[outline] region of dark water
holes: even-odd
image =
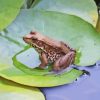
[[[75,82],[71,84],[67,85],[60,86],[56,87],[48,88],[41,88],[41,89],[45,95],[46,96],[46,100],[100,100],[100,61],[96,63],[96,65],[88,67],[80,67],[80,69],[84,69],[90,72],[90,76],[85,75],[80,78]]]

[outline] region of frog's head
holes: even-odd
[[[29,34],[23,37],[23,39],[26,43],[31,44],[36,44],[38,40],[39,42],[39,40],[42,41],[44,37],[42,34],[41,34],[37,32],[30,32]]]

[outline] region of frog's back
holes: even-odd
[[[62,51],[62,49],[56,47],[48,46],[50,45],[45,45],[45,49],[46,53],[49,63],[55,62],[58,58],[63,56],[64,55],[66,54]]]

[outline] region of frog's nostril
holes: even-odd
[[[23,40],[25,40],[25,37],[23,37]]]
[[[30,38],[24,37],[23,36],[23,40],[26,41]]]

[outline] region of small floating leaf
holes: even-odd
[[[0,100],[45,100],[45,99],[43,95],[40,91],[39,89],[31,87],[32,88],[25,86],[21,86],[23,85],[17,84],[15,83],[4,79],[0,77]]]

